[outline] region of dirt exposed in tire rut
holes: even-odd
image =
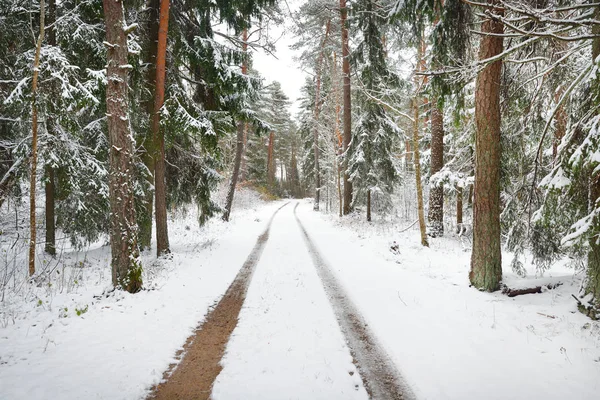
[[[164,374],[164,381],[153,388],[147,399],[165,400],[184,399],[204,400],[209,399],[214,381],[222,369],[220,363],[231,334],[236,326],[241,309],[256,266],[267,242],[271,225],[275,216],[288,202],[275,211],[271,217],[266,229],[259,237],[253,249],[225,294],[214,308],[209,311],[203,323],[197,329],[194,334],[187,339],[183,349],[177,356],[184,358],[177,364],[172,364]]]
[[[328,298],[332,306],[342,332],[353,356],[353,362],[358,369],[364,385],[371,399],[378,400],[410,400],[415,399],[413,392],[403,379],[401,375],[385,351],[376,339],[362,316],[337,279],[329,266],[321,256],[298,217],[296,211],[298,202],[294,208],[294,214],[314,263]]]

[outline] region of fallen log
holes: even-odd
[[[513,297],[521,295],[530,294],[535,294],[542,293],[543,290],[551,290],[557,288],[563,284],[559,281],[558,283],[539,286],[534,287],[530,288],[516,289],[512,289],[503,284],[502,293],[507,295],[509,297]]]

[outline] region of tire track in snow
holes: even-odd
[[[324,261],[300,220],[296,211],[299,203],[295,203],[294,212],[296,220],[302,232],[304,240],[325,290],[336,315],[341,330],[348,343],[355,363],[358,369],[364,385],[372,399],[379,400],[411,400],[416,398],[385,351],[379,343],[355,305],[335,276],[329,265]]]
[[[240,311],[244,302],[254,272],[269,237],[270,228],[276,215],[288,202],[277,209],[271,217],[264,232],[259,236],[255,245],[238,273],[224,295],[215,307],[209,311],[204,321],[192,336],[188,338],[182,352],[176,355],[182,358],[179,364],[172,364],[164,374],[164,381],[152,389],[148,399],[187,399],[202,400],[209,399],[214,381],[222,369],[220,363],[230,336],[237,324]]]

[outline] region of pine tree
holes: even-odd
[[[32,139],[30,169],[30,230],[29,253],[29,275],[32,276],[35,274],[35,262],[36,230],[36,191],[37,181],[36,177],[38,156],[38,122],[37,93],[39,73],[40,55],[45,32],[45,4],[44,0],[40,0],[40,29],[36,47],[33,65],[32,92],[32,99],[31,103],[32,115]]]
[[[349,31],[348,22],[348,9],[346,0],[340,0],[340,13],[341,33],[343,84],[343,150],[345,154],[343,182],[344,192],[343,214],[346,215],[350,213],[352,209],[352,204],[353,194],[352,183],[350,179],[350,173],[348,151],[352,138],[352,123],[351,88],[350,65]]]
[[[476,138],[475,173],[473,231],[473,245],[469,277],[473,286],[481,290],[492,291],[498,290],[502,277],[500,230],[500,114],[500,87],[502,67],[502,61],[495,61],[484,67],[477,77],[475,118],[477,127]],[[482,37],[480,42],[479,59],[486,60],[503,52],[503,37],[490,35]],[[503,24],[488,17],[482,24],[482,32],[500,36],[503,32]],[[499,2],[491,0],[487,3],[490,10],[502,14],[502,9],[497,6]]]
[[[169,14],[169,0],[160,0],[160,6],[156,66],[155,93],[152,123],[154,155],[155,191],[155,206],[156,226],[157,248],[157,257],[170,252],[168,233],[165,170],[165,143],[164,132],[160,128],[160,111],[164,103],[165,89],[166,57]]]
[[[138,249],[133,186],[133,171],[134,142],[129,123],[128,78],[129,63],[128,59],[127,31],[131,29],[125,27],[123,4],[120,0],[103,0],[106,25],[107,67],[107,83],[106,96],[109,140],[110,146],[110,184],[111,224],[110,233],[112,261],[111,260],[113,285],[134,293],[140,290],[142,284],[141,275],[142,269]]]
[[[355,197],[355,203],[367,201],[367,220],[371,221],[371,206],[374,195],[381,199],[381,209],[389,209],[391,204],[390,195],[399,178],[393,155],[393,146],[403,133],[382,104],[374,99],[373,93],[379,94],[393,91],[399,84],[399,78],[391,72],[386,59],[386,51],[381,39],[384,35],[386,23],[381,2],[374,0],[364,0],[356,3],[354,11],[357,15],[358,27],[362,34],[362,39],[354,52],[355,68],[359,74],[362,90],[368,93],[358,93],[358,108],[355,137],[349,150],[351,178]]]

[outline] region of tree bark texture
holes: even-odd
[[[349,165],[348,161],[349,155],[347,154],[349,146],[352,140],[351,121],[351,92],[349,39],[347,21],[347,14],[348,12],[346,0],[340,0],[341,35],[342,39],[342,61],[343,83],[343,129],[344,133],[343,138],[343,150],[345,154],[343,182],[344,180],[344,195],[343,214],[347,216],[351,211],[353,191],[352,183],[349,179]]]
[[[237,126],[236,148],[236,152],[234,162],[234,166],[231,177],[228,191],[226,199],[225,209],[222,218],[223,221],[229,221],[230,214],[234,197],[236,184],[237,184],[238,177],[240,170],[244,141],[244,135],[245,125],[243,122],[239,122]]]
[[[326,24],[325,34],[322,41],[318,58],[316,72],[316,82],[315,95],[314,128],[313,132],[314,140],[313,148],[314,146],[315,170],[315,189],[314,210],[317,211],[319,210],[321,184],[319,160],[320,155],[319,146],[319,136],[318,125],[321,102],[320,94],[321,86],[322,63],[323,59],[324,47],[330,31],[330,20],[328,20]]]
[[[160,0],[160,9],[158,37],[156,65],[156,83],[154,107],[152,126],[155,150],[155,207],[157,250],[157,256],[159,257],[170,252],[169,244],[167,215],[166,192],[166,187],[165,144],[164,133],[160,128],[160,110],[163,106],[165,93],[166,59],[166,55],[169,15],[169,0]]]
[[[422,187],[420,161],[419,138],[419,109],[421,105],[420,92],[423,87],[423,80],[419,76],[415,74],[415,96],[413,100],[413,143],[412,141],[415,174],[419,223],[421,239],[421,244],[428,247],[429,245],[427,237],[424,209],[423,192]],[[419,45],[417,51],[417,71],[422,72],[424,68],[423,59],[423,52],[424,46]]]
[[[55,205],[55,173],[54,169],[51,165],[47,164],[45,166],[45,252],[51,255],[56,255],[56,242]],[[56,7],[55,0],[48,0],[48,43],[51,47],[57,45],[54,23],[56,19]],[[54,135],[54,110],[49,108],[46,118],[46,130],[49,135]],[[51,92],[53,97],[57,95],[55,85],[52,84]]]
[[[592,299],[589,303],[591,304],[591,308],[585,309],[580,305],[580,310],[584,312],[591,318],[596,319],[600,319],[600,236],[597,234],[591,237],[589,241],[589,250],[587,260],[587,277],[585,291],[586,295],[592,294]],[[600,198],[600,175],[591,176],[590,185],[590,193],[593,207],[598,207]],[[596,60],[600,54],[600,38],[595,38],[592,43],[592,60]],[[596,35],[600,34],[600,26],[595,24],[591,32]],[[600,6],[595,11],[594,19],[600,18]],[[600,219],[595,216],[594,225],[597,228],[600,224]],[[594,84],[599,85],[598,80]]]
[[[159,18],[160,0],[149,0],[147,3],[148,17],[147,28],[147,48],[145,62],[148,67],[146,78],[148,88],[150,93],[154,93],[156,86],[156,62],[158,42]],[[140,148],[140,158],[147,170],[147,181],[148,186],[154,188],[154,177],[155,171],[154,154],[155,152],[153,126],[154,114],[154,95],[148,97],[145,108],[150,116],[150,130],[141,136],[141,143],[136,147]],[[139,245],[141,249],[149,249],[151,245],[153,223],[154,189],[145,193],[141,199],[142,205],[142,214],[137,216],[139,231]]]
[[[130,130],[128,92],[128,58],[127,35],[124,29],[124,14],[122,0],[103,0],[106,27],[107,63],[107,83],[106,94],[107,120],[110,151],[110,170],[109,179],[111,260],[113,285],[133,293],[139,291],[142,285],[142,267],[139,258],[133,184],[134,165],[133,161],[134,149],[134,140]]]
[[[444,142],[443,112],[436,99],[433,100],[431,110],[431,149],[430,172],[432,176],[443,168],[444,163],[443,159],[444,147]],[[443,208],[444,196],[443,185],[441,184],[431,184],[430,186],[428,219],[430,228],[430,234],[434,237],[443,236],[444,230],[443,219],[444,213]]]
[[[245,144],[246,128],[247,124],[243,121],[239,121],[237,126],[236,149],[234,160],[234,166],[231,177],[227,194],[224,212],[222,218],[223,221],[229,221],[232,206],[236,187],[242,161]],[[245,54],[247,51],[247,40],[248,38],[246,29],[244,29],[242,37],[243,41],[243,50]],[[247,62],[245,58],[242,64],[242,72],[245,76],[247,73]]]
[[[37,93],[39,72],[40,54],[45,32],[45,4],[44,0],[40,0],[40,29],[35,52],[33,68],[32,89],[32,146],[30,164],[30,231],[29,254],[29,276],[35,275],[35,259],[36,233],[36,181],[38,150],[38,121],[37,98]]]
[[[337,54],[334,50],[333,54],[332,73],[333,89],[335,105],[335,110],[334,133],[333,141],[336,157],[335,161],[336,173],[336,182],[339,205],[339,217],[343,217],[343,196],[341,184],[341,168],[340,159],[343,149],[343,137],[340,130],[340,118],[341,108],[339,92],[338,66],[337,59]]]
[[[501,126],[500,93],[502,61],[496,61],[486,66],[477,76],[475,98],[476,133],[475,138],[475,173],[473,211],[473,245],[469,277],[472,285],[480,290],[494,291],[499,289],[502,278],[500,228],[500,130]],[[503,38],[496,36],[482,36],[480,44],[479,59],[483,60],[500,54],[503,50]],[[501,23],[487,18],[482,25],[482,32],[500,35],[504,32]],[[487,4],[491,7],[499,4],[499,0],[488,0]],[[494,13],[503,13],[502,9],[496,8]]]
[[[418,217],[420,230],[421,242],[422,245],[428,247],[429,245],[427,238],[426,227],[424,212],[424,206],[422,189],[420,161],[419,140],[419,98],[416,93],[413,103],[413,116],[414,120],[413,125],[413,141],[412,145],[414,149],[413,156],[414,154],[414,163],[418,210]]]

